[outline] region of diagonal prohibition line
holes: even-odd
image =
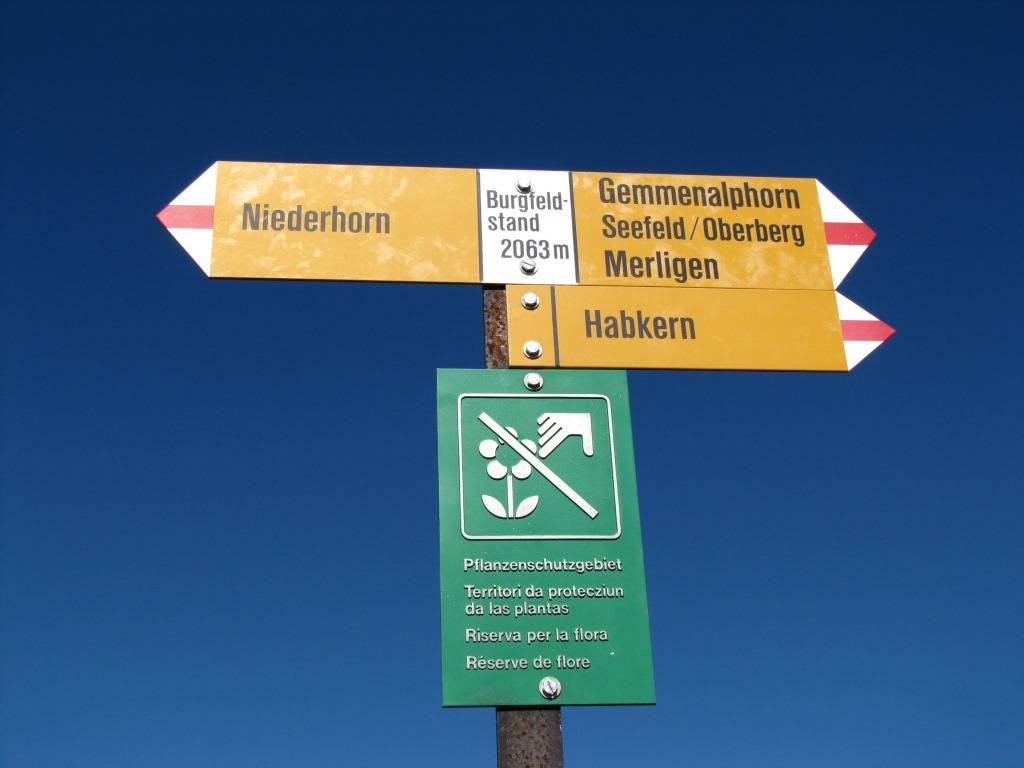
[[[535,456],[514,436],[499,424],[484,411],[478,417],[490,430],[507,444],[518,454],[592,519],[600,513],[554,472],[544,464]]]

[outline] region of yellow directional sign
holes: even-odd
[[[216,163],[161,213],[159,217],[210,277],[479,283],[476,171],[461,169],[227,162]]]
[[[813,179],[752,178],[635,174],[573,173],[573,183],[580,284],[672,287],[834,289],[848,268],[837,250],[834,266],[830,246],[845,244],[852,237],[865,247],[874,235],[839,203],[826,189]],[[828,219],[849,218],[843,233]]]
[[[565,286],[538,287],[518,285],[508,287],[508,329],[510,366],[525,367],[834,371],[848,371],[890,335],[893,330],[832,290],[750,290]]]
[[[157,216],[210,277],[558,285],[611,285],[627,287],[808,289],[834,290],[875,235],[817,180],[801,179],[545,171],[217,162]]]

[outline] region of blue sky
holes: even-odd
[[[0,384],[1,762],[5,767],[479,765],[494,760],[493,710],[440,708],[435,369],[483,367],[480,287],[466,286],[207,280],[154,216],[215,160],[573,170],[818,178],[878,233],[842,286],[842,293],[898,331],[850,374],[654,371],[629,373],[658,705],[563,709],[566,762],[586,766],[1017,766],[1024,763],[1024,526],[1022,522],[1022,156],[1022,7],[1016,3],[434,3],[423,7],[388,2],[5,4],[0,11],[0,220],[3,224]]]

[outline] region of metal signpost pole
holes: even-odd
[[[564,768],[560,706],[534,708],[528,707],[496,707],[497,768],[525,768],[529,766],[543,766],[547,768]],[[484,299],[485,366],[489,369],[509,368],[506,290],[502,287],[484,287]]]

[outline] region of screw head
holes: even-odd
[[[530,340],[525,343],[523,347],[523,352],[525,356],[531,359],[536,359],[542,356],[543,350],[541,344],[534,340]]]
[[[550,700],[556,699],[562,693],[562,687],[560,682],[556,677],[549,676],[542,679],[539,684],[539,689],[540,693],[545,699]]]
[[[521,260],[519,267],[521,272],[526,275],[534,275],[537,271],[537,265],[534,260],[528,258]]]
[[[535,372],[530,372],[524,378],[524,384],[527,389],[531,391],[538,391],[543,387],[544,381],[542,376]]]
[[[526,178],[519,178],[516,182],[516,189],[521,193],[526,194],[532,191],[532,183],[530,179]]]
[[[533,292],[526,292],[521,298],[521,303],[523,307],[529,310],[533,310],[538,308],[540,304],[540,299],[539,295]]]

